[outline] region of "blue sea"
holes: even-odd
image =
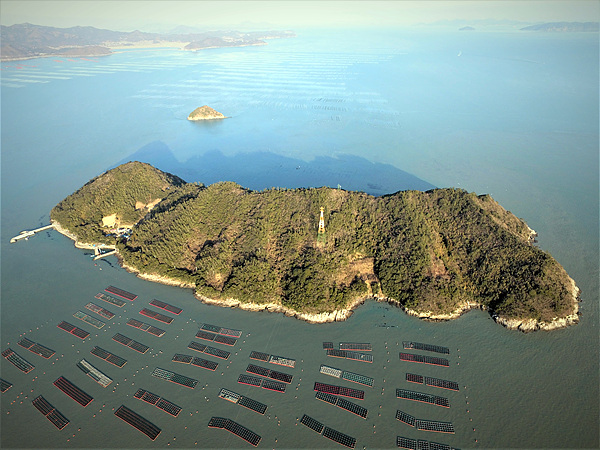
[[[337,448],[341,445],[299,423],[304,413],[332,429],[356,439],[356,448],[395,448],[397,436],[466,448],[595,448],[599,447],[598,298],[599,260],[599,86],[598,35],[594,33],[438,32],[357,29],[332,31],[300,29],[296,38],[267,41],[269,45],[185,52],[175,49],[127,49],[105,57],[32,59],[1,64],[1,342],[36,367],[26,375],[2,357],[0,376],[13,386],[1,395],[1,448],[250,448],[250,444],[228,431],[207,427],[211,417],[226,417],[261,436],[258,448]],[[581,288],[580,324],[562,330],[525,334],[498,326],[485,311],[473,311],[452,322],[426,323],[386,304],[367,301],[345,322],[314,325],[278,314],[251,312],[205,305],[194,298],[192,291],[144,281],[120,268],[114,256],[97,262],[56,231],[44,231],[26,241],[8,244],[20,231],[49,223],[49,211],[56,203],[102,172],[132,159],[148,162],[192,182],[233,181],[250,188],[329,186],[381,195],[401,190],[452,187],[489,194],[538,232],[538,246],[558,260]],[[369,410],[366,419],[315,398],[314,382],[364,390],[364,400],[348,399]],[[251,363],[293,375],[285,394],[237,383]],[[406,351],[449,359],[448,367],[400,361],[404,340],[449,347],[449,355]],[[372,344],[373,363],[327,357],[322,342],[359,342]],[[234,346],[206,342],[194,337],[202,323],[243,331]],[[113,414],[123,404],[163,430],[154,442]],[[72,316],[91,301],[117,314],[98,330]],[[162,324],[139,314],[155,298],[183,308],[170,324]],[[396,419],[397,410],[419,419],[451,423],[455,433],[435,433],[414,428]],[[52,385],[62,375],[94,398],[85,409]],[[141,387],[182,407],[177,418],[133,396]],[[31,404],[40,394],[71,422],[60,431]],[[139,295],[121,308],[94,298],[110,284]],[[218,397],[221,387],[268,405],[264,416]],[[374,378],[371,388],[319,373],[322,364]],[[448,398],[450,409],[395,397],[397,388]],[[406,382],[406,372],[458,382],[459,392]],[[200,124],[185,120],[193,109],[206,104],[228,116],[225,120]],[[156,366],[199,380],[195,390],[150,376]],[[104,389],[75,366],[83,357],[114,381]],[[215,371],[171,361],[175,353],[204,357],[219,364]],[[296,359],[294,369],[250,359],[252,350]],[[227,360],[194,353],[187,345],[195,341],[231,352]],[[57,351],[46,360],[17,344],[24,337]],[[96,345],[128,360],[121,369],[89,353]],[[151,347],[144,355],[111,339],[118,332]],[[126,325],[132,317],[166,330],[161,338]],[[91,333],[84,341],[56,327],[63,319]]]

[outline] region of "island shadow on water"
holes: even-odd
[[[229,157],[218,151],[212,151],[191,158],[184,162],[178,161],[169,147],[161,141],[155,141],[146,145],[110,168],[114,168],[129,161],[138,161],[148,163],[159,169],[176,175],[188,182],[200,182],[208,185],[221,181],[233,181],[246,188],[260,190],[276,187],[287,188],[316,187],[328,186],[334,188],[340,186],[345,190],[360,191],[376,196],[388,194],[403,190],[417,190],[424,191],[435,188],[435,186],[413,175],[388,164],[376,163],[357,156],[345,154],[334,157],[318,157],[311,161],[306,161],[269,152],[240,153]]]

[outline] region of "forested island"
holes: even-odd
[[[129,162],[98,176],[59,203],[50,212],[55,228],[80,243],[115,244],[123,267],[147,279],[192,288],[202,301],[247,309],[277,311],[316,323],[346,319],[368,297],[398,305],[410,314],[429,320],[450,320],[473,308],[484,308],[502,325],[524,331],[559,328],[578,322],[578,287],[557,261],[533,244],[534,231],[487,195],[478,195],[458,189],[435,189],[428,191],[403,191],[379,197],[332,188],[278,189],[252,191],[230,181],[206,185],[190,183],[141,162]],[[322,207],[325,228],[319,227]],[[119,230],[130,229],[124,236]]]

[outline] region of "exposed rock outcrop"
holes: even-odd
[[[206,105],[197,108],[188,115],[188,120],[195,121],[205,120],[224,119],[225,117],[223,114]]]

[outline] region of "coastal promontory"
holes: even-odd
[[[188,115],[188,120],[192,121],[209,120],[220,119],[224,119],[225,117],[223,114],[206,105],[197,108]]]
[[[377,197],[363,193],[327,188],[250,190],[232,182],[220,182],[208,186],[184,181],[144,163],[130,162],[99,175],[51,210],[51,220],[76,241],[115,244],[122,266],[144,278],[193,288],[200,301],[257,310],[279,311],[310,321],[344,320],[358,304],[369,298],[396,304],[409,314],[430,320],[452,319],[473,308],[486,309],[496,321],[508,327],[526,331],[564,327],[578,322],[578,289],[563,267],[551,256],[533,243],[533,232],[526,223],[502,207],[488,195],[478,195],[459,189],[434,189],[426,192],[408,191]],[[126,225],[131,232],[115,232]]]

